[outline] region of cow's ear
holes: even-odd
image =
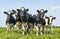
[[[45,10],[44,13],[47,13],[48,11],[49,10]]]
[[[16,11],[14,10],[11,11],[14,13],[16,13]]]
[[[56,17],[53,17],[53,19],[56,19]]]
[[[17,9],[17,11],[20,11],[20,9]]]
[[[29,9],[26,9],[26,11],[29,11]]]
[[[7,14],[6,10],[5,12],[4,10],[4,14]]]
[[[41,11],[37,10],[38,13]]]

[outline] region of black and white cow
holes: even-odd
[[[16,23],[17,23],[17,26],[18,24],[21,24],[21,32],[22,32],[23,36],[25,32],[27,32],[27,28],[28,28],[28,18],[30,18],[28,17],[28,13],[27,12],[29,9],[26,9],[24,7],[22,7],[20,9],[17,9],[17,13],[16,14],[18,15],[16,17],[17,22]],[[15,12],[15,10],[11,10]],[[17,23],[18,21],[19,23]],[[17,18],[19,18],[17,19]],[[19,20],[18,20],[19,19]],[[20,26],[20,25],[19,26]]]
[[[53,33],[52,23],[55,18],[56,20],[56,17],[50,16],[49,17],[45,16],[45,25],[46,29],[45,29],[48,34],[48,26],[50,28],[50,32]]]
[[[16,19],[16,23],[17,31],[20,32],[22,27],[22,22],[20,17],[20,13],[19,9],[15,9],[17,10],[12,10],[13,13],[15,13]]]
[[[34,19],[36,24],[34,27],[35,27],[37,31],[37,36],[39,32],[41,35],[42,33],[42,25],[46,23],[45,22],[43,18],[45,14],[46,12],[47,14],[47,10],[41,9],[42,10],[37,10],[38,14],[33,16],[36,18]]]
[[[26,20],[27,24],[28,22],[28,31],[27,29],[28,34],[31,33],[32,33],[33,23],[33,18],[32,14],[26,13],[26,18],[25,16]]]
[[[7,27],[7,31],[6,32],[10,30],[12,30],[13,33],[13,29],[15,24],[15,18],[11,15],[15,14],[13,12],[9,10],[8,12],[4,11],[4,14],[8,15],[7,16],[6,23]]]

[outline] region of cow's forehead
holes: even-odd
[[[49,18],[54,18],[51,16],[49,16]]]
[[[26,9],[23,7],[20,9],[23,11]]]
[[[8,11],[8,14],[11,14],[11,11]]]
[[[49,19],[52,20],[52,18],[54,17],[50,16]]]
[[[42,10],[41,8],[41,12],[44,12],[43,8]]]

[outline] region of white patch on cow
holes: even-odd
[[[24,8],[21,8],[22,11],[24,11]]]
[[[38,35],[39,30],[38,32],[38,26],[35,26],[36,32],[37,37]]]
[[[38,30],[38,26],[34,25],[34,27],[36,30],[37,32]]]
[[[11,14],[10,10],[9,12],[8,10],[8,14]]]
[[[48,18],[45,18],[45,19],[46,24],[44,25],[48,25]]]
[[[49,23],[52,23],[51,19],[52,21],[52,17],[49,17],[49,21],[50,19]]]
[[[44,16],[43,18],[44,20],[46,16]]]
[[[41,12],[44,12],[44,10],[41,10]]]
[[[22,23],[22,29],[25,31],[24,25]]]

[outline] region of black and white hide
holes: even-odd
[[[50,16],[49,17],[49,22],[50,32],[53,33],[53,28],[52,24],[54,19],[56,19],[56,17]]]
[[[42,10],[37,10],[38,13],[35,17],[34,15],[35,19],[34,18],[36,25],[34,26],[38,32],[37,31],[37,36],[39,32],[42,36],[42,29],[43,31],[42,26],[45,22],[43,18],[45,14],[46,12],[47,14],[47,10],[41,9]]]
[[[20,16],[20,10],[18,9],[14,10],[12,10],[13,14],[14,12],[16,17],[16,22],[17,32],[21,32],[22,26],[22,22]]]
[[[7,29],[6,33],[11,30],[12,30],[13,33],[13,29],[15,24],[15,18],[11,15],[15,14],[13,12],[9,10],[8,12],[4,11],[4,14],[8,15],[7,16],[6,22],[7,28]]]
[[[28,17],[27,19],[28,15],[27,17],[27,11],[30,9],[26,9],[23,7],[19,8],[21,9],[17,9],[16,16],[16,26],[20,26],[21,26],[20,31],[21,31],[23,35],[27,32],[28,26]],[[16,11],[12,10],[13,11],[15,12]],[[20,24],[21,25],[19,25],[19,24]]]
[[[52,16],[47,17],[46,15],[45,20],[45,29],[47,34],[49,30],[52,34],[53,33],[53,29],[52,26],[53,28],[52,24],[53,20],[57,18]],[[50,30],[47,29],[50,28]]]
[[[26,8],[22,7],[20,9],[20,15],[22,22],[22,26],[23,32],[22,32],[24,36],[25,33],[28,34],[27,31],[28,33],[28,23],[29,15],[27,11],[29,11],[29,9],[24,9]]]
[[[33,25],[33,18],[32,14],[28,14],[27,16],[28,20],[27,23],[28,21],[28,34],[31,33],[32,33]]]

